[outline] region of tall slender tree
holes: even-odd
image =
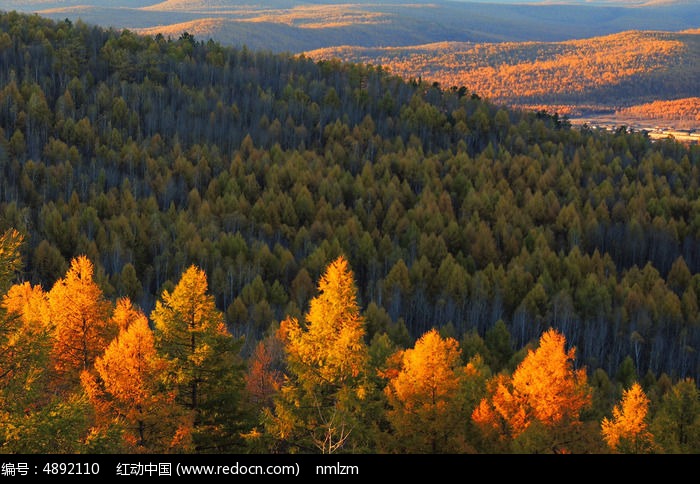
[[[23,427],[34,412],[46,404],[50,394],[46,390],[48,378],[46,368],[48,364],[50,345],[48,322],[48,301],[46,295],[42,289],[27,282],[12,286],[2,299],[0,322],[0,420],[5,423],[0,426],[0,448],[16,450],[15,446],[28,436]]]
[[[87,256],[78,256],[72,260],[71,265],[66,275],[55,283],[48,294],[51,322],[53,326],[53,346],[51,354],[58,387],[64,390],[72,389],[80,383],[80,372],[91,369],[97,356],[101,355],[119,330],[111,319],[112,303],[104,297],[103,293],[94,278],[94,265]]]
[[[274,409],[268,413],[267,429],[276,441],[278,448],[291,452],[312,452],[329,453],[367,450],[369,443],[364,419],[369,411],[368,397],[371,390],[368,377],[369,354],[365,339],[364,319],[360,313],[353,273],[345,257],[341,255],[328,265],[318,284],[318,295],[311,300],[309,309],[303,322],[291,316],[281,322],[278,334],[284,344],[287,366],[287,377],[275,401]]]
[[[169,380],[176,395],[176,402],[191,414],[193,427],[192,435],[195,452],[232,452],[240,449],[242,442],[239,434],[247,424],[240,408],[245,369],[240,352],[243,340],[233,337],[226,327],[223,313],[216,307],[214,297],[209,293],[206,272],[192,264],[182,275],[179,281],[172,291],[164,290],[151,315],[155,328],[156,347],[160,355],[170,363],[171,372]]]

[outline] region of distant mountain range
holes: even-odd
[[[439,42],[480,42],[559,41],[588,38],[631,30],[652,30],[677,31],[700,27],[700,2],[684,0],[599,0],[592,2],[582,0],[530,2],[521,0],[493,3],[436,0],[432,2],[355,1],[351,3],[319,1],[267,0],[257,4],[244,4],[230,0],[168,0],[161,2],[142,0],[99,1],[95,0],[0,0],[0,10],[28,11],[59,20],[67,18],[108,27],[123,28],[149,34],[159,32],[176,37],[185,31],[202,40],[211,38],[224,44],[272,51],[297,53],[322,48],[345,45],[368,47],[410,46]]]

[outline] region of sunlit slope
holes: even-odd
[[[633,117],[663,121],[667,119],[672,115],[674,119],[685,120],[691,122],[700,123],[700,97],[693,97],[670,101],[656,101],[626,108],[620,110],[620,114],[626,115],[631,118]]]
[[[305,54],[316,59],[331,58],[380,65],[403,77],[430,80],[445,86],[464,86],[479,95],[512,105],[563,105],[585,107],[621,107],[661,100],[673,100],[696,96],[700,90],[700,34],[693,32],[678,33],[630,31],[591,39],[559,42],[485,43],[442,43],[400,48],[373,48],[341,47],[310,51]]]

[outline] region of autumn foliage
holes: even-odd
[[[82,371],[90,369],[98,356],[102,354],[109,343],[116,336],[118,328],[110,319],[111,304],[105,297],[94,279],[94,267],[92,261],[85,256],[74,258],[66,275],[56,282],[48,294],[49,308],[54,341],[51,355],[54,367],[61,379],[66,379],[68,384],[77,382]]]
[[[356,377],[364,370],[366,361],[363,320],[356,299],[356,289],[353,275],[344,257],[339,257],[329,265],[318,283],[319,295],[312,300],[303,327],[295,318],[288,318],[281,323],[280,332],[281,338],[286,342],[289,358],[296,363],[317,369],[314,373],[317,378],[332,383],[338,382],[350,377]]]
[[[179,449],[182,439],[180,432],[188,420],[176,415],[174,394],[166,389],[164,384],[168,363],[156,350],[153,332],[145,315],[130,306],[129,300],[119,300],[117,307],[120,321],[130,320],[129,324],[122,325],[119,334],[95,361],[94,372],[83,371],[81,381],[97,413],[97,428],[108,428],[115,424],[122,428],[125,449],[131,452],[167,452]]]
[[[617,109],[620,98],[644,100],[646,86],[656,83],[675,87],[678,78],[692,77],[697,68],[686,64],[683,53],[697,48],[698,34],[690,32],[680,33],[627,31],[598,37],[557,42],[496,42],[492,43],[444,42],[412,46],[367,47],[353,46],[328,47],[306,52],[313,59],[336,59],[382,65],[391,72],[406,78],[417,77],[446,86],[468,86],[471,91],[500,103],[531,108],[537,107],[564,115],[592,108]],[[670,99],[660,106],[650,105],[635,107],[630,111],[622,109],[621,114],[637,116],[651,113],[653,118],[697,120],[698,106],[691,99],[674,102]]]
[[[643,133],[577,128],[546,112],[512,110],[484,99],[476,84],[445,89],[426,80],[403,80],[380,67],[275,55],[193,40],[153,38],[11,12],[0,15],[0,275],[0,452],[352,453],[391,452],[612,452],[600,429],[604,417],[615,423],[613,407],[635,379],[650,399],[647,416],[655,451],[700,452],[700,422],[696,380],[700,371],[698,147],[651,139]],[[486,73],[501,93],[528,81],[532,104],[564,99],[539,99],[544,91],[594,89],[612,96],[625,90],[650,94],[666,76],[652,67],[675,62],[676,73],[696,78],[687,63],[697,57],[697,34],[633,33],[596,41],[475,46],[486,62],[461,71]],[[688,78],[673,78],[679,91],[694,85]]]
[[[244,366],[239,341],[231,335],[209,292],[205,271],[190,265],[172,290],[164,290],[150,318],[126,296],[109,303],[95,283],[89,258],[76,258],[67,273],[48,293],[28,283],[12,285],[2,299],[5,337],[2,341],[3,417],[9,422],[2,436],[6,444],[22,450],[28,445],[20,435],[31,435],[39,449],[144,453],[252,451],[259,452],[314,452],[461,453],[498,452],[566,453],[584,451],[595,443],[585,411],[591,410],[593,390],[584,367],[576,368],[576,353],[559,330],[548,328],[511,373],[505,368],[493,377],[479,352],[467,358],[458,340],[431,328],[406,349],[396,346],[385,332],[366,344],[365,319],[358,304],[353,273],[345,256],[339,256],[327,265],[302,320],[289,316],[275,330],[257,343]],[[662,447],[692,451],[700,420],[695,383],[687,379],[669,388],[661,398],[652,436],[649,399],[638,382],[622,392],[622,399],[598,425],[600,443],[613,453],[649,452]],[[71,333],[85,351],[71,360],[63,336],[74,326],[84,331]],[[507,345],[508,330],[501,327],[499,338],[489,337],[483,347],[471,335],[471,348],[493,348]],[[71,386],[68,375],[78,375],[80,380]],[[605,381],[596,376],[599,389]]]
[[[314,448],[323,453],[330,453],[363,445],[357,421],[362,419],[362,408],[369,392],[367,379],[369,355],[365,340],[364,320],[358,307],[354,275],[345,257],[341,256],[330,262],[318,283],[318,295],[311,300],[309,309],[302,323],[291,316],[281,322],[278,335],[284,346],[288,369],[287,378],[281,389],[273,412],[268,412],[269,422],[268,427],[280,444],[292,449],[307,449]]]
[[[601,423],[601,431],[604,439],[611,451],[622,453],[647,453],[653,448],[653,437],[648,426],[649,399],[638,382],[634,382],[631,387],[623,391],[622,399],[613,409],[611,418],[604,417]]]
[[[387,417],[391,424],[397,440],[396,447],[405,451],[421,453],[458,452],[465,450],[463,428],[465,427],[463,386],[466,375],[461,359],[461,353],[458,342],[453,338],[442,338],[436,329],[432,329],[419,338],[413,348],[402,351],[397,356],[400,360],[399,368],[384,390],[391,408],[387,412]]]
[[[585,369],[574,369],[575,352],[573,348],[566,350],[566,341],[563,335],[554,329],[549,329],[540,337],[538,349],[529,350],[527,355],[511,376],[497,375],[490,385],[490,396],[482,400],[472,415],[473,420],[487,432],[498,432],[499,438],[510,439],[517,439],[532,426],[536,424],[551,433],[550,451],[560,452],[568,450],[561,447],[558,440],[560,434],[569,432],[580,424],[581,412],[591,404],[591,396]]]

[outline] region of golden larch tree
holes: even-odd
[[[463,452],[466,447],[464,440],[464,409],[466,401],[463,394],[464,384],[466,375],[458,342],[453,338],[443,338],[436,329],[432,329],[419,338],[412,349],[400,351],[400,367],[384,389],[390,408],[387,413],[396,441],[396,451],[415,453],[442,453]]]
[[[133,307],[128,299],[120,299],[117,303],[115,313],[120,321],[130,321],[122,326],[119,334],[96,360],[93,371],[84,371],[81,376],[82,383],[95,409],[96,423],[95,433],[103,432],[109,435],[109,430],[115,426],[122,429],[123,448],[132,453],[155,452],[160,453],[178,450],[189,450],[187,436],[190,426],[184,412],[179,412],[174,402],[174,394],[166,390],[164,383],[169,362],[157,354],[153,332],[145,315],[139,310]]]
[[[601,431],[603,438],[610,450],[616,453],[649,453],[653,448],[653,436],[649,430],[647,419],[650,401],[639,383],[635,381],[628,389],[624,390],[620,402],[612,409],[612,418],[604,417],[601,423]]]
[[[287,367],[287,377],[276,399],[274,410],[268,413],[267,428],[279,446],[290,452],[311,452],[331,453],[346,449],[358,449],[365,445],[362,420],[367,408],[363,407],[369,388],[367,373],[369,358],[365,337],[364,319],[357,302],[354,274],[344,256],[339,256],[328,265],[318,284],[318,295],[311,300],[309,309],[302,323],[291,316],[281,322],[278,335],[284,345]]]
[[[584,368],[574,369],[575,349],[571,347],[567,352],[565,336],[554,329],[549,329],[542,334],[537,348],[528,350],[527,355],[510,377],[499,374],[489,384],[489,397],[483,399],[472,414],[472,419],[487,433],[496,433],[502,441],[519,441],[515,444],[533,452],[570,452],[581,426],[580,414],[591,405],[592,397]]]
[[[176,402],[191,414],[193,425],[193,441],[197,452],[234,452],[242,442],[238,433],[244,424],[241,420],[240,403],[243,387],[243,377],[245,370],[240,352],[242,340],[233,337],[226,326],[223,312],[216,307],[214,297],[210,294],[206,273],[194,264],[185,269],[173,291],[164,290],[151,314],[158,353],[170,363],[169,381],[176,396]]]
[[[51,324],[53,325],[53,346],[51,355],[56,376],[56,382],[60,388],[67,389],[79,383],[81,371],[91,369],[97,356],[102,354],[107,346],[119,331],[111,319],[112,303],[105,299],[102,291],[95,281],[93,264],[85,255],[73,259],[65,277],[56,281],[48,294]]]
[[[49,308],[47,295],[40,286],[33,286],[28,282],[12,285],[2,299],[3,314],[0,323],[0,408],[16,411],[28,411],[43,402],[46,391],[47,375],[45,370],[48,360],[50,346],[48,321],[49,317]]]
[[[133,305],[132,300],[128,297],[122,297],[117,300],[112,313],[111,318],[114,324],[119,330],[120,332],[126,330],[133,322],[139,322],[146,317],[142,311]]]

